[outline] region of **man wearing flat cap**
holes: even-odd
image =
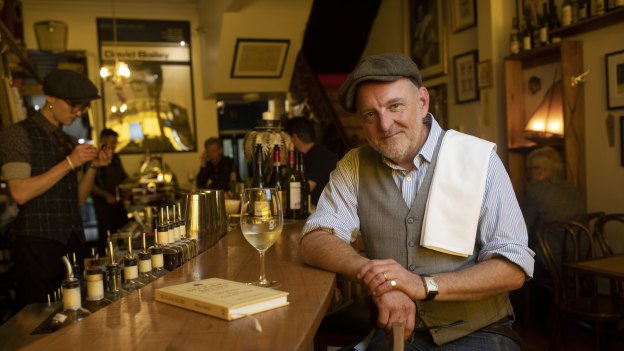
[[[366,285],[371,294],[378,313],[377,328],[368,346],[368,350],[391,350],[391,342],[400,343],[404,340],[388,341],[393,325],[403,327],[406,349],[433,350],[447,344],[452,349],[519,350],[517,335],[510,329],[514,314],[507,293],[522,286],[533,274],[533,252],[527,247],[527,231],[507,173],[491,142],[451,130],[444,131],[429,111],[429,96],[415,63],[404,54],[382,54],[362,60],[339,89],[339,98],[344,110],[355,114],[364,129],[369,145],[351,150],[339,162],[322,194],[316,211],[308,219],[303,229],[299,254],[306,263],[341,274]],[[349,244],[359,236],[363,239],[366,257],[360,255]]]
[[[19,213],[11,229],[15,237],[14,255],[17,280],[17,300],[20,308],[29,303],[42,302],[57,289],[65,276],[61,256],[74,252],[78,259],[82,258],[85,237],[78,205],[84,203],[93,185],[97,168],[109,165],[113,150],[99,150],[90,144],[77,144],[76,140],[63,132],[62,126],[71,124],[87,112],[91,100],[100,98],[96,87],[87,77],[76,72],[65,70],[57,70],[48,74],[43,81],[43,90],[46,100],[45,105],[37,113],[22,121],[6,128],[0,132],[0,163],[3,179],[7,181],[11,197],[19,205]],[[80,180],[77,172],[85,168]]]

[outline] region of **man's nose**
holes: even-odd
[[[389,129],[394,122],[392,114],[386,111],[381,111],[379,112],[378,117],[378,121],[377,121],[379,129],[385,131]]]

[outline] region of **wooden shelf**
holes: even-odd
[[[553,36],[566,37],[600,29],[604,27],[624,22],[624,7],[620,7],[605,13],[605,14],[598,16],[594,16],[581,21],[566,27],[562,27],[550,32]]]

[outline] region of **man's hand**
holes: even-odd
[[[71,164],[75,166],[75,167],[79,167],[88,162],[92,161],[98,157],[99,150],[94,146],[89,144],[78,144],[72,151],[69,157],[71,160]]]
[[[402,323],[404,326],[404,339],[407,340],[413,332],[416,322],[416,304],[404,293],[400,291],[390,291],[380,296],[374,296],[373,300],[377,307],[379,314],[377,323],[379,327],[384,328],[392,336],[392,326],[396,323]]]
[[[117,202],[117,200],[115,196],[109,193],[107,193],[105,197],[106,202],[109,204],[116,204]]]
[[[112,161],[113,152],[112,149],[107,148],[103,148],[97,151],[97,157],[93,160],[91,165],[96,168],[108,166]]]
[[[376,296],[380,296],[391,291],[396,290],[402,291],[412,300],[421,300],[425,298],[426,293],[421,278],[417,275],[408,271],[394,260],[390,259],[384,260],[372,260],[363,265],[359,272],[357,277],[363,281],[371,292]]]
[[[206,151],[205,151],[201,154],[200,161],[200,167],[202,168],[206,166],[208,161],[208,156]]]

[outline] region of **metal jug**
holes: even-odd
[[[213,245],[223,236],[227,233],[227,228],[225,206],[225,200],[223,190],[215,190],[199,189],[199,190],[188,192],[183,194],[184,203],[183,210],[187,234],[190,237],[198,240],[200,253]]]

